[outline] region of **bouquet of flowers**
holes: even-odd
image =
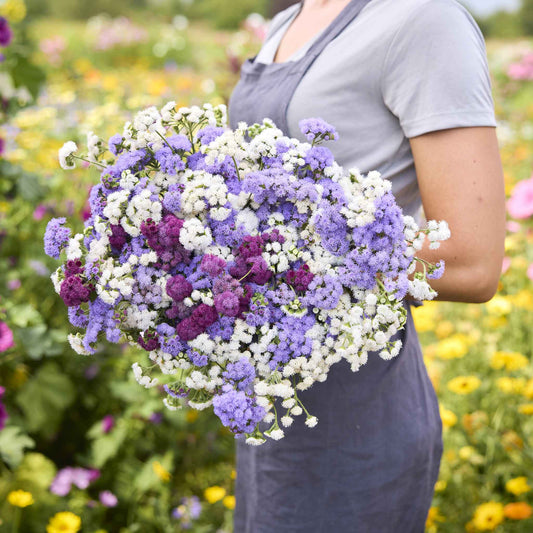
[[[391,192],[391,183],[373,171],[364,176],[355,168],[345,172],[321,141],[338,138],[334,128],[319,118],[301,120],[300,127],[308,142],[286,137],[270,119],[250,126],[242,121],[234,131],[227,127],[225,105],[178,108],[170,101],[160,111],[154,106],[142,110],[106,143],[90,131],[87,157],[80,156],[73,140],[65,143],[58,153],[62,168],[75,168],[77,158],[101,167],[101,180],[90,191],[91,214],[82,233],[72,235],[63,217],[50,220],[44,238],[46,254],[65,261],[51,276],[56,291],[67,305],[70,322],[82,331],[68,337],[73,350],[81,354],[95,354],[99,338],[141,346],[152,363],[149,370],[138,361],[132,365],[137,382],[146,387],[158,385],[165,393],[164,404],[171,410],[186,404],[199,410],[211,406],[223,424],[249,444],[262,444],[268,438],[281,439],[294,417],[306,412],[306,424],[312,428],[318,421],[306,409],[296,393],[326,379],[330,366],[344,357],[356,372],[367,360],[369,352],[377,351],[384,360],[398,355],[402,342],[390,340],[405,324],[406,312],[401,300],[409,293],[418,300],[436,296],[426,279],[442,276],[444,263],[430,264],[413,256],[427,236],[433,249],[450,236],[446,222],[430,221],[425,229],[419,229],[413,218],[402,214]],[[279,421],[274,402],[277,397],[286,411]],[[257,428],[261,420],[273,425],[263,433]],[[410,279],[418,260],[425,266]],[[162,372],[155,377],[150,373],[156,368]]]

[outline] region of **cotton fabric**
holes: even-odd
[[[301,118],[320,117],[337,127],[339,141],[325,143],[344,168],[356,167],[363,172],[376,169],[392,182],[393,192],[406,213],[418,216],[421,200],[408,138],[431,131],[460,126],[496,126],[483,39],[470,14],[454,0],[371,0],[357,16],[354,0],[342,14],[351,20],[336,19],[331,25],[343,25],[342,31],[332,35],[327,28],[289,58],[293,65],[270,63],[281,38],[300,8],[300,3],[283,11],[272,20],[266,41],[258,55],[243,66],[241,79],[230,98],[229,113],[232,128],[241,120],[251,123],[275,116],[286,106],[285,134],[305,140],[297,127]],[[425,367],[410,308],[406,302],[407,325],[397,336],[404,342],[400,354],[388,362],[371,352],[367,364],[354,374],[344,359],[332,366],[327,380],[299,393],[305,407],[320,420],[315,428],[307,428],[303,414],[285,429],[285,438],[255,447],[236,439],[236,498],[234,533],[422,533],[438,475],[443,448],[442,427],[437,397]],[[288,76],[299,76],[297,87],[289,95],[275,89],[277,80],[282,87]],[[324,47],[306,70],[299,68],[320,43]],[[277,400],[278,419],[286,413]],[[267,430],[271,424],[260,423],[260,429]]]

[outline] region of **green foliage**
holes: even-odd
[[[25,449],[34,447],[35,442],[17,426],[9,426],[0,431],[0,454],[2,458],[10,467],[14,468],[22,461]]]
[[[515,12],[499,11],[491,15],[477,21],[482,32],[486,38],[514,38],[522,36],[524,34],[524,30],[521,17],[518,13]]]
[[[522,0],[522,5],[519,14],[523,29],[525,35],[533,36],[533,0]]]
[[[190,3],[190,7],[186,7],[188,3],[183,2],[184,6],[184,12],[192,18],[197,18],[207,20],[213,23],[216,27],[226,29],[235,29],[239,27],[244,19],[251,13],[258,13],[266,15],[268,4],[267,0],[241,0],[230,3],[224,0],[200,0]]]
[[[49,362],[41,366],[35,375],[17,395],[17,402],[23,411],[26,419],[26,426],[30,432],[37,432],[46,437],[54,434],[60,424],[64,410],[72,404],[75,396],[74,386],[69,378],[63,374],[57,364]]]

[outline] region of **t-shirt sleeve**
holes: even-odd
[[[432,0],[421,5],[408,15],[392,39],[382,67],[381,86],[384,102],[391,112],[398,117],[403,131],[408,138],[432,131],[457,127],[480,126],[497,126],[496,122],[484,38],[478,26],[467,10],[454,1]]]

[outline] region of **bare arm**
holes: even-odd
[[[430,132],[410,139],[424,211],[427,219],[447,220],[452,236],[436,250],[430,250],[427,244],[417,253],[418,257],[433,262],[443,258],[445,262],[445,272],[441,279],[430,281],[431,286],[439,293],[438,300],[480,303],[489,300],[496,293],[504,252],[505,224],[505,200],[503,175],[495,129],[491,127],[467,127]]]

